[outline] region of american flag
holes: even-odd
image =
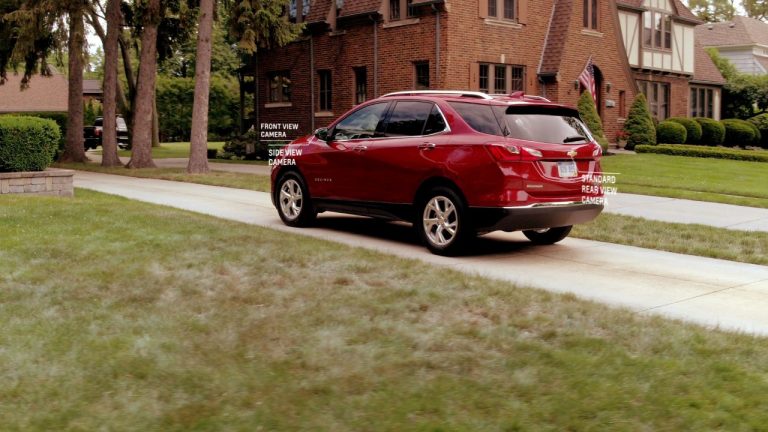
[[[589,90],[594,102],[596,102],[596,91],[594,75],[594,68],[591,55],[584,69],[579,76],[578,80],[582,86],[583,85],[585,89]]]

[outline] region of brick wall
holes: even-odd
[[[48,195],[72,197],[74,195],[73,186],[73,180],[74,170],[48,169],[49,170],[37,172],[24,172],[0,173],[0,194]]]

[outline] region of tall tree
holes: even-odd
[[[689,0],[688,4],[691,10],[701,19],[708,22],[719,22],[732,20],[736,10],[735,0]]]
[[[208,110],[209,106],[210,77],[213,23],[214,0],[200,0],[196,63],[195,72],[195,89],[191,132],[190,155],[187,169],[188,173],[205,173],[209,171],[207,155]]]
[[[748,16],[759,19],[764,21],[768,20],[768,3],[764,0],[743,0],[743,6]]]
[[[122,17],[120,9],[120,0],[108,0],[106,9],[107,27],[107,32],[104,42],[104,69],[103,94],[104,98],[103,111],[102,166],[109,167],[121,164],[117,151],[117,144],[116,127],[118,80],[117,82],[118,66],[118,36],[122,29],[121,25]]]
[[[84,162],[88,160],[85,155],[83,127],[83,78],[84,60],[83,55],[85,36],[83,9],[85,3],[71,0],[68,3],[69,31],[67,47],[68,57],[68,108],[66,141],[64,150],[59,161],[70,162]]]

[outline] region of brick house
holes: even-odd
[[[628,109],[638,90],[654,92],[640,82],[660,83],[655,90],[669,88],[665,106],[655,102],[660,117],[688,115],[690,83],[696,82],[700,58],[693,44],[693,28],[698,22],[678,0],[626,1],[602,0],[292,0],[289,19],[307,23],[303,37],[285,47],[258,53],[250,70],[252,81],[245,86],[256,89],[251,122],[261,126],[290,123],[299,124],[285,136],[290,139],[327,124],[360,102],[394,91],[413,89],[467,89],[495,93],[508,93],[519,90],[546,97],[557,102],[575,105],[582,90],[578,78],[591,57],[595,71],[598,107],[609,141],[621,129]],[[659,51],[671,51],[659,64],[644,62],[646,49],[633,42],[631,31],[641,34],[640,19],[647,13],[654,14],[657,8],[666,10],[682,43]],[[702,77],[702,81],[715,90],[719,101],[719,85],[715,78],[723,79],[715,69],[716,77]],[[673,55],[683,57],[685,67],[667,67],[665,58]],[[691,39],[685,38],[689,26]]]
[[[53,70],[50,76],[43,76],[37,75],[31,78],[28,88],[20,90],[22,75],[9,71],[6,82],[0,86],[0,113],[48,112],[68,112],[68,82],[66,77],[57,71]]]
[[[711,23],[704,24],[696,27],[696,38],[706,48],[716,48],[720,55],[731,61],[738,71],[749,74],[768,74],[768,24],[757,19],[740,16],[735,16],[731,22]]]

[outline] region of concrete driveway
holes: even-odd
[[[160,204],[265,227],[376,250],[458,270],[561,293],[572,293],[580,297],[630,309],[639,313],[652,313],[685,320],[708,326],[764,335],[768,335],[768,267],[570,238],[554,246],[533,246],[520,234],[495,233],[481,238],[466,257],[450,258],[434,256],[418,243],[407,224],[388,223],[334,214],[322,214],[315,229],[295,229],[284,226],[279,219],[267,193],[185,183],[83,172],[76,172],[75,186],[152,203]]]

